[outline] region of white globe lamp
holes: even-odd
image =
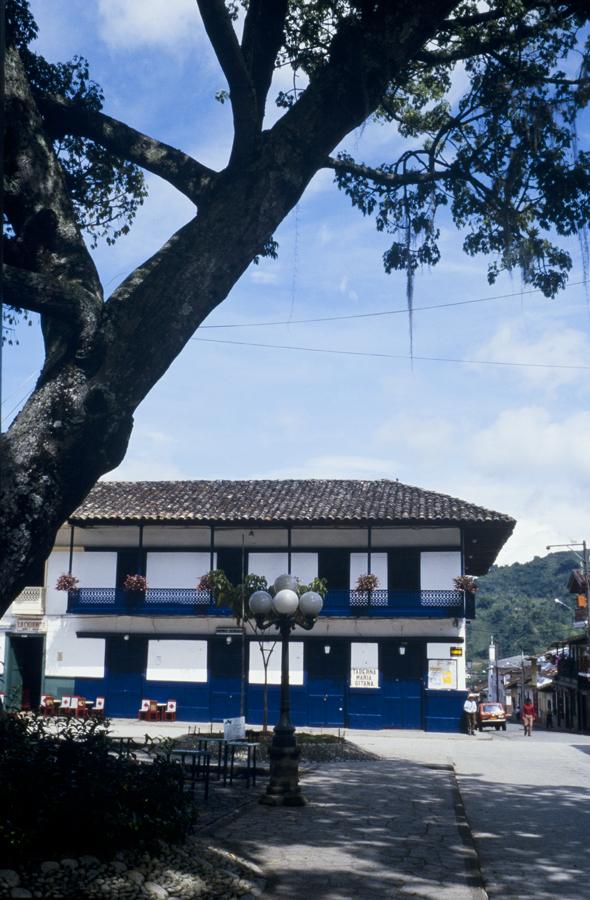
[[[323,600],[320,594],[314,591],[306,591],[299,599],[299,607],[304,615],[311,618],[316,618],[319,614],[323,606]]]
[[[274,582],[274,586],[275,594],[285,589],[296,591],[298,580],[295,576],[288,574],[284,574],[277,577]]]
[[[276,613],[283,616],[293,615],[296,611],[299,605],[299,598],[295,591],[287,588],[277,591],[272,601],[272,606]]]
[[[249,606],[252,613],[256,616],[264,616],[269,614],[272,608],[272,597],[268,592],[261,590],[257,590],[249,597]]]

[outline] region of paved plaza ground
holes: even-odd
[[[579,900],[590,895],[590,854],[586,846],[590,827],[590,737],[538,731],[526,739],[519,726],[509,725],[507,733],[486,732],[475,737],[392,731],[346,731],[346,738],[380,758],[369,761],[326,764],[305,772],[302,783],[310,804],[302,809],[275,809],[248,802],[233,819],[221,819],[212,826],[212,838],[260,866],[268,881],[265,896],[274,898],[334,900],[412,896],[444,900],[521,898]],[[134,735],[165,732],[172,737],[187,731],[185,723],[152,724],[116,721],[115,733]]]

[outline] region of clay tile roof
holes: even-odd
[[[465,572],[474,575],[485,573],[514,529],[515,520],[509,516],[450,496],[389,480],[308,480],[188,481],[99,482],[70,518],[69,522],[77,526],[134,524],[217,525],[312,525],[453,526],[462,528],[465,551]]]
[[[264,523],[353,524],[375,522],[386,524],[420,523],[427,524],[495,523],[514,526],[515,522],[511,517],[450,496],[388,480],[363,481],[359,480],[309,480],[189,481],[99,482],[71,517],[73,523],[201,523]]]

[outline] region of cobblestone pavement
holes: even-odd
[[[232,820],[214,825],[211,835],[260,866],[268,880],[265,896],[278,900],[337,900],[416,897],[440,900],[478,900],[484,898],[474,852],[461,825],[453,773],[447,769],[384,760],[327,764],[303,776],[302,785],[310,804],[301,809],[274,808],[251,803]]]
[[[388,732],[349,732],[347,737],[365,749],[392,759],[426,763],[436,761],[453,765],[481,864],[486,891],[492,900],[578,900],[590,896],[590,856],[587,837],[590,832],[590,736],[536,730],[531,738],[524,738],[521,726],[509,725],[507,733],[484,733],[475,738]]]

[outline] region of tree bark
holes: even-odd
[[[2,519],[0,577],[0,614],[27,584],[32,570],[48,556],[58,528],[82,501],[99,477],[117,466],[125,455],[136,407],[164,373],[209,313],[219,305],[301,196],[309,182],[342,138],[374,112],[386,87],[426,45],[457,1],[409,2],[376,4],[385,10],[373,32],[354,23],[335,36],[328,63],[299,100],[270,131],[261,133],[256,145],[209,181],[196,216],[140,267],[103,304],[92,263],[78,239],[38,112],[22,85],[19,116],[29,124],[30,138],[20,137],[23,157],[27,157],[27,139],[44,158],[33,160],[36,180],[46,185],[45,173],[51,169],[50,187],[62,205],[56,234],[61,241],[45,266],[46,255],[36,255],[32,271],[60,277],[52,302],[61,310],[68,297],[77,309],[71,324],[44,314],[42,320],[48,346],[48,359],[37,388],[6,434],[1,436],[0,504]],[[23,222],[23,235],[31,215],[16,191],[31,188],[34,178],[26,182],[27,166],[23,163],[14,174],[13,202]],[[69,293],[63,281],[65,300],[57,295],[64,272],[78,291]],[[31,203],[39,214],[48,208],[48,197],[35,195]],[[80,290],[91,291],[93,303],[80,303]],[[172,153],[165,162],[173,167]],[[43,136],[36,144],[32,135]]]

